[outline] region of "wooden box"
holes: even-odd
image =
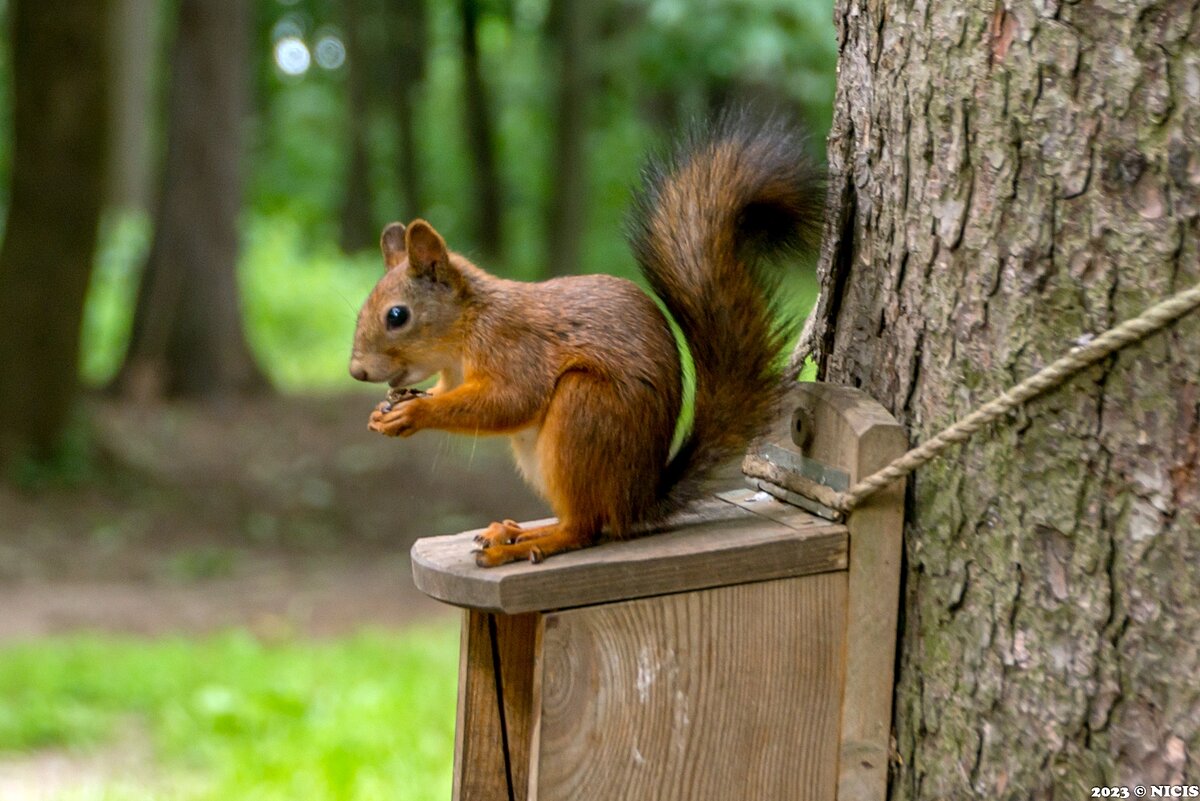
[[[876,495],[840,523],[821,518],[779,498],[818,507],[772,483],[754,479],[752,488],[719,493],[660,534],[552,557],[544,563],[477,569],[471,556],[473,532],[419,540],[412,549],[416,586],[435,598],[464,607],[453,794],[455,801],[720,801],[757,798],[772,801],[882,801],[886,793],[903,503],[902,482]],[[849,388],[812,384],[798,389],[777,438],[759,445],[755,455],[840,490],[904,451],[904,433],[882,407]]]

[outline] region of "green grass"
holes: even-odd
[[[448,627],[393,633],[364,633],[343,639],[266,644],[243,632],[198,639],[141,639],[75,636],[0,648],[0,758],[41,748],[100,749],[132,720],[148,733],[157,759],[148,786],[131,795],[129,780],[114,786],[104,797],[196,801],[226,799],[363,801],[400,798],[410,801],[449,798],[452,763],[457,634]]]

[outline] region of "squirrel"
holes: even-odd
[[[477,537],[476,563],[488,567],[524,559],[536,562],[557,553],[595,544],[602,533],[615,540],[650,527],[703,496],[703,480],[772,425],[785,386],[778,363],[791,328],[778,322],[772,301],[778,277],[768,270],[767,259],[814,246],[818,240],[824,193],[822,172],[805,154],[802,138],[779,120],[758,124],[743,114],[728,114],[706,132],[693,132],[673,153],[648,164],[629,219],[629,239],[643,277],[679,328],[694,363],[695,393],[692,425],[674,454],[670,453],[683,400],[681,351],[667,318],[653,299],[632,281],[606,275],[567,276],[531,284],[494,277],[448,248],[442,236],[425,220],[389,224],[380,235],[386,271],[366,300],[358,317],[350,365],[351,376],[364,382],[385,382],[404,395],[373,410],[368,428],[384,435],[407,437],[422,429],[511,436],[515,460],[526,481],[547,500],[558,521],[526,530],[511,520],[493,523]],[[437,374],[440,378],[428,394],[403,390]]]

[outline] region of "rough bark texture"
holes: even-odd
[[[0,432],[0,465],[25,457],[44,458],[56,450],[78,385],[78,353],[83,304],[91,268],[102,194],[106,139],[98,122],[106,119],[107,65],[104,36],[108,4],[89,0],[74,0],[48,5],[32,0],[22,0],[9,5],[13,76],[13,155],[12,184],[0,258]]]
[[[892,409],[919,441],[1065,351],[1077,337],[1106,328],[1200,278],[1200,10],[1177,0],[1000,0],[839,0],[836,10],[841,52],[835,121],[830,140],[831,200],[815,336],[825,380],[859,385]],[[1200,782],[1200,318],[1195,315],[1082,375],[916,475],[910,490],[905,603],[895,721],[900,758],[891,793],[901,799],[1084,799],[1095,785]]]
[[[233,395],[262,388],[265,383],[252,358],[244,338],[236,275],[238,244],[237,220],[241,205],[242,127],[247,106],[249,17],[247,0],[181,0],[175,45],[172,52],[173,73],[168,106],[167,152],[155,222],[155,231],[135,310],[130,347],[116,385],[121,391],[138,397],[164,395],[197,397]]]

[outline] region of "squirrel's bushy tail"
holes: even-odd
[[[715,468],[737,456],[773,423],[783,388],[779,358],[793,327],[780,321],[773,303],[778,281],[768,269],[771,260],[818,244],[824,195],[823,173],[806,154],[802,137],[781,121],[756,122],[743,112],[724,115],[710,130],[694,132],[675,153],[646,166],[642,191],[636,196],[629,227],[631,244],[642,273],[680,327],[691,353],[695,371],[695,403],[692,427],[664,474],[653,518],[660,519],[701,495],[703,480]]]

